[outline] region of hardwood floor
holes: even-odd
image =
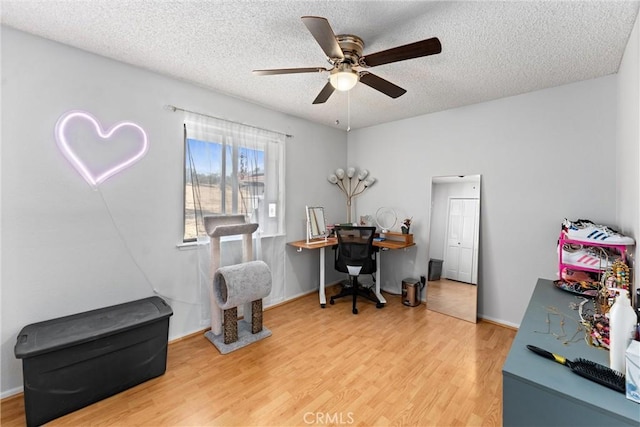
[[[456,317],[460,319],[475,323],[477,318],[477,286],[472,284],[464,283],[443,278],[436,281],[429,281],[427,288],[427,303],[429,310],[435,311],[452,316]]]
[[[167,370],[164,375],[51,422],[51,426],[305,426],[313,425],[398,426],[445,426],[502,425],[502,384],[501,369],[516,331],[486,322],[471,323],[428,310],[424,306],[408,307],[401,304],[399,296],[386,295],[388,306],[378,310],[372,302],[358,300],[359,315],[352,315],[349,299],[338,300],[335,305],[320,310],[316,293],[266,311],[263,324],[272,331],[273,336],[223,356],[201,333],[169,344]],[[3,400],[1,404],[1,426],[21,426],[25,424],[22,395]]]

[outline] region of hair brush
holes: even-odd
[[[557,362],[568,367],[576,374],[619,392],[625,393],[625,377],[624,375],[601,364],[595,362],[580,358],[571,361],[562,356],[555,354],[532,345],[527,345],[528,349],[539,355]]]

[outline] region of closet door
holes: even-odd
[[[453,280],[469,283],[476,283],[477,279],[474,274],[474,267],[477,262],[477,243],[476,239],[479,216],[479,199],[450,198],[449,203],[449,210],[444,265],[444,277]]]

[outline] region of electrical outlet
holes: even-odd
[[[276,216],[276,204],[274,203],[269,203],[268,211],[268,215],[271,219],[272,218]]]

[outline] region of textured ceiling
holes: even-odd
[[[331,126],[354,129],[616,73],[638,11],[639,1],[538,1],[526,2],[462,1],[203,1],[120,0],[60,1],[0,0],[1,21],[5,25],[208,88],[296,116]],[[364,40],[366,54],[437,36],[443,45],[441,54],[370,68],[371,72],[407,90],[406,95],[393,99],[362,84],[347,93],[335,92],[325,104],[311,105],[325,83],[328,73],[294,74],[256,77],[250,72],[255,69],[328,66],[324,53],[300,19],[305,14],[326,17],[336,34],[355,34]]]

